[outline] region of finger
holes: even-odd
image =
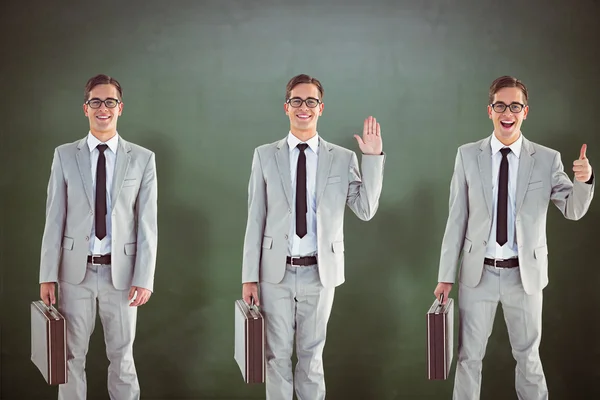
[[[130,292],[129,290],[128,300],[132,300],[137,288],[135,287],[131,287]]]
[[[254,300],[254,302],[256,306],[260,306],[260,302],[257,289],[254,292],[253,290],[252,296]]]
[[[42,300],[46,306],[50,306],[50,301],[51,301],[50,297],[48,293],[44,293],[41,297]]]
[[[376,129],[376,136],[379,137],[381,136],[380,124],[378,123],[377,122]]]
[[[361,137],[355,134],[354,136],[356,139],[359,145],[360,146],[365,144],[365,143]]]
[[[130,303],[130,306],[135,307],[139,306],[140,305],[140,301],[142,297],[143,296],[138,295],[135,299],[135,300]]]
[[[40,298],[44,303],[44,304],[48,305],[48,296],[44,289],[43,284],[40,288]]]
[[[49,297],[51,304],[55,304],[56,302],[55,294],[54,289],[55,288],[52,288],[49,293]]]
[[[585,144],[583,144],[580,151],[580,160],[582,160],[586,159],[586,155],[587,145]]]
[[[368,134],[371,135],[372,135],[375,129],[375,127],[374,123],[375,119],[371,116],[369,118],[369,129]]]
[[[369,120],[368,118],[364,120],[363,129],[363,137],[366,137],[368,130],[369,124]]]
[[[148,302],[149,298],[149,294],[147,293],[145,293],[142,297],[141,301],[140,299],[140,304],[139,304],[140,306],[146,304]]]
[[[574,172],[583,172],[588,173],[590,170],[589,166],[574,166],[573,169]]]

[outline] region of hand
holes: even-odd
[[[440,282],[437,286],[434,292],[435,297],[439,300],[441,294],[443,293],[444,297],[443,298],[442,304],[446,304],[451,290],[453,285],[452,283]]]
[[[356,138],[361,151],[363,154],[372,155],[381,155],[382,151],[382,142],[380,129],[380,125],[376,121],[374,117],[370,116],[370,117],[364,120],[363,133],[363,137],[356,135],[353,136]]]
[[[242,297],[246,304],[251,305],[251,298],[253,298],[256,305],[256,306],[260,306],[260,304],[258,294],[258,284],[255,282],[251,282],[249,283],[243,283],[242,292]]]
[[[581,182],[587,182],[591,178],[592,174],[592,168],[586,156],[587,145],[583,144],[581,148],[580,155],[579,159],[574,161],[573,166],[573,170],[575,174],[575,179]]]
[[[56,303],[55,290],[55,283],[53,282],[45,282],[40,284],[40,297],[43,302],[48,306],[52,305]]]
[[[129,293],[128,300],[132,300],[135,294],[135,299],[130,304],[132,307],[144,305],[146,303],[147,303],[152,293],[150,290],[146,289],[140,287],[132,286]]]

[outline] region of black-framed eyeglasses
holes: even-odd
[[[88,100],[85,104],[94,109],[96,109],[100,108],[103,103],[108,108],[115,108],[121,101],[117,99],[112,98],[108,98],[104,100],[96,99],[98,98],[95,98]]]
[[[286,102],[294,108],[298,108],[302,106],[303,103],[306,103],[306,106],[310,108],[314,108],[318,106],[321,102],[320,100],[315,98],[309,97],[308,98],[304,100],[298,97],[294,97],[287,100]]]
[[[504,104],[506,103],[501,102],[497,102],[490,105],[495,112],[499,113],[503,113],[506,109],[508,107],[512,113],[520,113],[523,109],[525,105],[520,103],[514,102],[509,105]]]

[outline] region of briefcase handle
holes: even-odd
[[[60,318],[56,309],[53,305],[46,305],[43,301],[42,303],[46,308],[48,312],[54,319],[55,320],[60,320]]]
[[[443,305],[444,294],[443,291],[440,295],[439,302],[436,312],[437,313],[442,310],[444,306]]]

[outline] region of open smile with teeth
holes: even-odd
[[[110,119],[112,117],[108,115],[103,115],[101,116],[96,116],[96,118],[102,121],[106,121]]]
[[[510,129],[515,123],[515,121],[500,121],[501,124],[503,128],[508,129]]]
[[[310,119],[311,117],[311,115],[307,114],[296,114],[296,117],[301,120],[306,121]]]

